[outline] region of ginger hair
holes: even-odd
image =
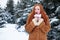
[[[28,23],[30,23],[34,17],[35,11],[35,7],[38,6],[40,7],[40,12],[42,16],[42,17],[44,20],[45,24],[49,25],[48,24],[49,19],[44,9],[43,10],[43,6],[40,4],[35,4],[28,18]]]

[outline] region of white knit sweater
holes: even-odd
[[[35,14],[33,19],[32,20],[35,26],[38,26],[42,23],[43,19],[42,17],[41,19],[41,14]],[[39,17],[40,18],[38,22],[35,20],[37,20],[36,17]]]

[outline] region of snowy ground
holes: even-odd
[[[0,28],[0,40],[28,40],[29,35],[27,34],[29,33],[23,32],[22,31],[26,29],[22,28],[25,26],[22,26],[20,31],[22,32],[18,32],[15,27],[18,25],[14,24],[4,24],[5,27],[4,28]]]

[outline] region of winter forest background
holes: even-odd
[[[48,15],[50,20],[51,28],[50,32],[47,34],[48,38],[48,40],[60,40],[60,0],[0,0],[0,40],[27,40],[28,38],[28,34],[25,30],[24,25],[25,27],[26,20],[28,16],[27,16],[31,11],[33,7],[33,5],[37,3],[41,3],[43,6],[45,10]]]

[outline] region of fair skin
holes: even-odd
[[[35,26],[39,26],[42,23],[43,19],[41,18],[41,15],[40,15],[40,7],[38,6],[35,7],[35,15],[34,15],[34,19],[32,21],[34,22]],[[39,15],[39,16],[36,16],[36,14]],[[39,17],[40,16],[40,17]]]
[[[38,6],[35,7],[35,12],[36,14],[40,14],[40,7]],[[37,19],[38,22],[40,18],[36,17],[34,17]]]
[[[40,8],[41,7],[37,6],[35,8],[35,13],[40,14]]]

